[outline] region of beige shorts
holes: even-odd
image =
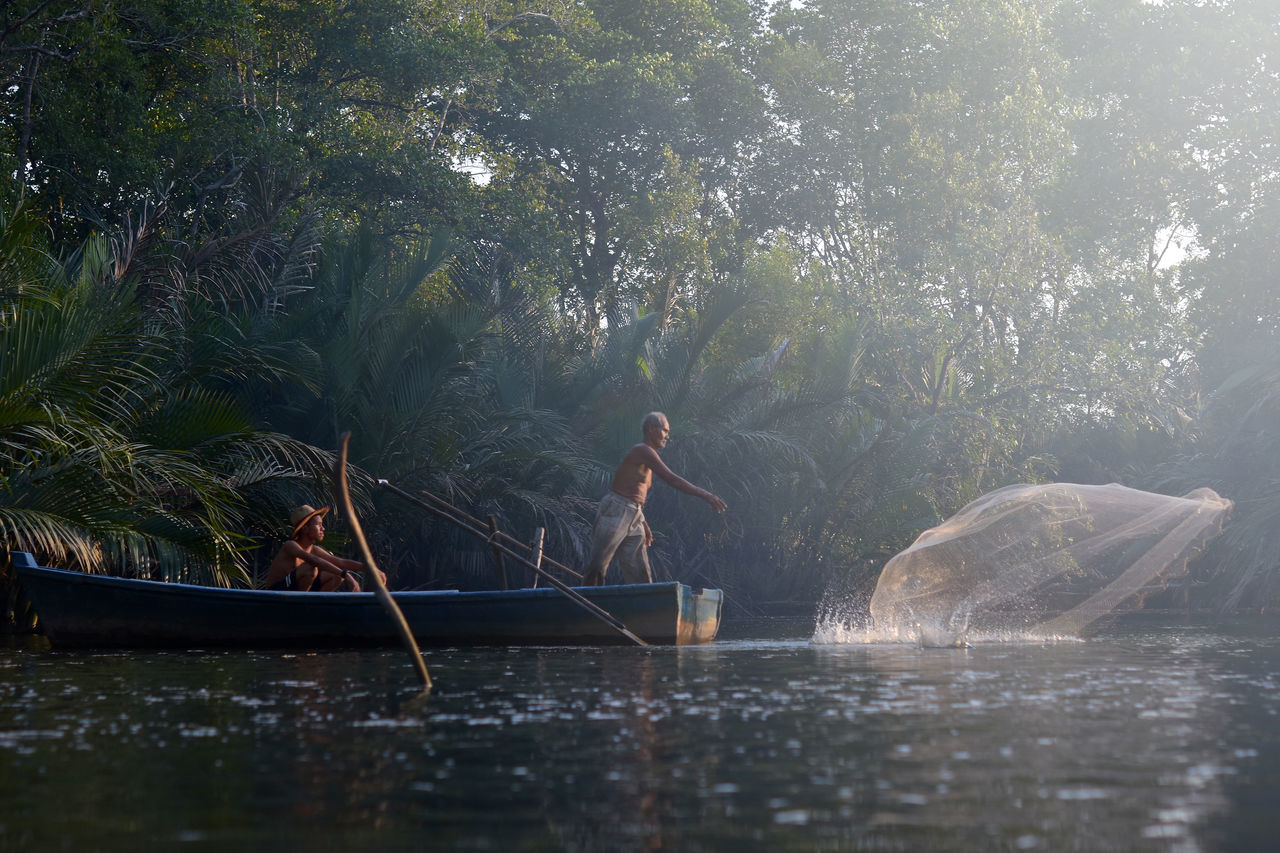
[[[591,549],[586,564],[584,579],[586,586],[603,584],[610,561],[616,554],[624,583],[652,583],[652,573],[647,554],[643,506],[611,491],[602,498],[593,527]]]

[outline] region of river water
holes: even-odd
[[[814,636],[812,624],[791,632],[727,625],[725,638],[704,648],[432,649],[425,652],[436,687],[425,702],[414,702],[415,675],[403,652],[59,652],[27,644],[0,650],[0,850],[678,850],[1245,851],[1269,849],[1280,834],[1280,623],[1159,624],[1149,621],[1116,627],[1086,641],[993,642],[943,649]]]

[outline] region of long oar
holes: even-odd
[[[346,473],[348,444],[351,433],[347,432],[341,437],[339,454],[334,475],[335,488],[340,506],[350,525],[365,564],[369,570],[366,575],[373,585],[376,597],[387,611],[411,656],[422,684],[424,694],[431,689],[432,683],[427,667],[403,613],[387,589],[375,562],[350,498]]]
[[[488,542],[495,549],[513,558],[545,579],[570,600],[638,645],[647,646],[647,642],[631,631],[617,618],[586,598],[554,575],[524,556],[490,533],[476,520],[439,498],[428,493],[428,497],[444,507],[434,505],[379,478],[376,483],[403,498],[446,519],[475,536]]]
[[[501,558],[504,552],[500,547],[515,548],[533,554],[530,546],[497,529],[496,521],[492,515],[487,522],[483,522],[436,495],[426,492],[416,495],[405,492],[384,480],[377,480],[379,484],[426,509],[460,526],[490,543],[495,552],[495,556]],[[544,554],[541,562],[559,571],[579,579],[583,576],[578,572]]]

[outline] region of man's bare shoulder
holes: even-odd
[[[630,449],[624,457],[623,462],[626,463],[650,465],[655,461],[660,461],[660,458],[654,448],[647,444],[642,442],[635,445]]]
[[[306,551],[302,547],[296,540],[290,539],[284,541],[281,547],[277,553],[277,559],[284,558],[295,558],[305,555]]]

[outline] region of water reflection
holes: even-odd
[[[855,706],[865,716],[868,739],[881,745],[870,824],[883,826],[947,828],[951,837],[977,850],[995,830],[1019,849],[1056,849],[1067,836],[1078,849],[1135,849],[1152,840],[1176,849],[1195,849],[1195,826],[1224,807],[1215,736],[1225,727],[1227,706],[1213,692],[1205,666],[1194,657],[1166,649],[1156,661],[1127,647],[1089,643],[1048,646],[1000,645],[951,650],[875,647],[831,652],[836,665],[851,664],[856,673],[870,673],[867,692]]]
[[[712,850],[1188,850],[1253,849],[1277,829],[1272,807],[1280,740],[1276,719],[1280,646],[1267,631],[1181,626],[1122,630],[1081,643],[994,643],[953,650],[870,644],[814,644],[807,638],[740,640],[686,649],[496,649],[432,651],[434,690],[424,707],[403,702],[417,692],[413,673],[396,653],[67,654],[26,650],[0,651],[0,803],[0,848],[148,846],[365,848],[401,849]]]

